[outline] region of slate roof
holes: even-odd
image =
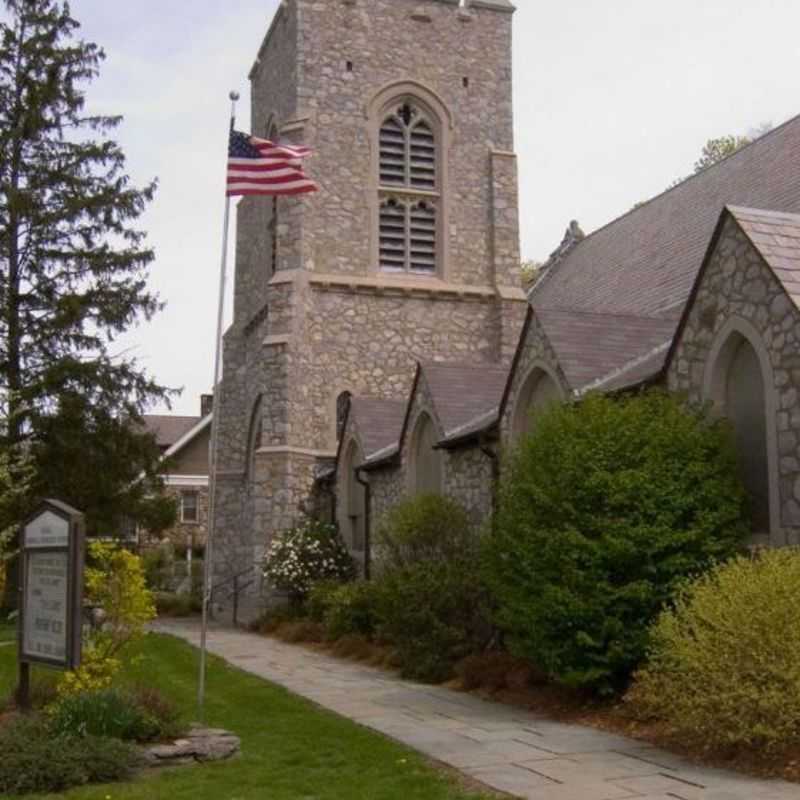
[[[755,234],[776,264],[789,292],[800,296],[800,274],[797,270],[797,216],[800,212],[800,116],[794,118],[719,163],[686,180],[579,241],[533,289],[529,298],[544,330],[558,354],[573,389],[580,389],[594,383],[607,390],[640,383],[648,370],[653,376],[663,368],[668,350],[666,343],[677,331],[678,319],[687,301],[725,205],[770,208],[771,221],[755,218],[756,212],[740,209]]]
[[[364,453],[365,460],[388,447],[398,443],[405,415],[406,404],[402,401],[365,397],[351,397],[351,411],[358,429]]]
[[[666,317],[649,317],[626,314],[601,314],[582,311],[545,309],[537,311],[537,316],[555,351],[560,365],[573,390],[580,390],[620,369],[634,360],[637,353],[649,353],[672,338],[678,323],[677,314]]]
[[[768,208],[779,212],[800,213],[800,119],[799,115],[719,163],[688,179],[588,236],[575,246],[558,266],[537,286],[532,298],[535,307],[561,308],[597,312],[654,316],[684,302],[688,296],[723,208],[726,204],[756,208]]]
[[[797,306],[800,307],[800,214],[778,212],[732,206],[727,209],[738,223],[753,245],[760,253]]]
[[[471,365],[435,362],[423,362],[421,368],[431,393],[434,406],[444,429],[445,439],[452,437],[478,418],[493,413],[497,415],[508,375],[508,367],[494,367],[487,365]]]
[[[155,435],[157,443],[162,449],[167,449],[173,445],[201,421],[201,416],[154,415],[143,415],[146,430]]]

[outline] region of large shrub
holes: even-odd
[[[343,625],[370,624],[377,638],[393,647],[403,674],[408,677],[434,682],[452,677],[454,664],[469,653],[482,647],[489,635],[486,594],[479,576],[479,535],[473,528],[465,511],[454,501],[438,495],[422,494],[403,500],[382,518],[376,532],[377,552],[381,569],[373,586],[341,594],[342,605],[330,614],[329,621],[341,620]]]
[[[89,783],[118,781],[129,778],[140,759],[133,747],[119,740],[90,736],[54,735],[45,722],[39,718],[20,717],[0,724],[0,796],[19,795],[34,793],[62,792],[71,787]]]
[[[445,561],[462,556],[466,550],[472,550],[477,540],[466,512],[460,505],[451,499],[436,494],[422,494],[407,499],[397,504],[382,517],[376,531],[377,555],[385,569],[404,568],[415,564]]]
[[[727,426],[712,422],[704,413],[685,409],[679,401],[659,391],[622,399],[591,395],[577,404],[554,407],[537,419],[535,428],[510,457],[501,482],[495,532],[487,549],[486,575],[498,606],[496,618],[513,653],[538,664],[554,677],[569,685],[609,691],[622,687],[645,654],[648,626],[673,594],[680,579],[702,572],[715,560],[733,555],[747,534],[745,498],[737,473],[735,456]]]
[[[375,616],[378,638],[394,647],[403,676],[426,681],[437,682],[452,677],[454,664],[470,653],[483,648],[490,635],[486,594],[480,581],[478,561],[475,557],[463,556],[446,562],[420,563],[383,573],[375,589]]]
[[[315,620],[324,624],[328,637],[333,640],[337,640],[345,636],[356,635],[369,638],[374,634],[376,625],[375,603],[379,584],[363,581],[357,581],[341,584],[335,584],[324,582],[315,585],[310,592],[307,605],[309,615]]]
[[[314,583],[321,580],[350,580],[355,577],[355,565],[340,537],[335,525],[308,518],[295,527],[277,534],[266,552],[263,564],[263,574],[274,587],[288,592],[291,599],[298,602],[303,600]]]
[[[648,664],[639,672],[627,699],[638,713],[667,720],[681,740],[702,746],[721,747],[744,745],[770,748],[800,742],[800,625],[798,621],[798,598],[800,594],[800,549],[767,551],[752,558],[743,556],[718,567],[683,588],[673,608],[664,611],[653,626]]]

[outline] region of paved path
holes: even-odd
[[[800,800],[800,785],[751,778],[726,771],[697,767],[678,757],[636,741],[586,727],[558,723],[527,712],[454,691],[407,682],[389,673],[241,631],[213,629],[209,634],[209,650],[242,669],[280,685],[331,710],[382,733],[467,774],[493,788],[529,800]],[[161,621],[156,628],[198,644],[200,626],[193,621]]]

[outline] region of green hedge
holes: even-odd
[[[745,496],[739,478],[729,429],[700,412],[686,410],[678,400],[659,391],[621,399],[592,395],[577,403],[554,407],[544,413],[507,462],[501,482],[495,531],[487,546],[485,574],[498,606],[496,617],[512,653],[540,665],[549,675],[568,685],[610,692],[624,687],[647,649],[648,627],[673,594],[680,579],[702,572],[716,559],[726,559],[736,552],[747,535]]]

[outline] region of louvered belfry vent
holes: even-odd
[[[401,122],[394,118],[388,118],[380,130],[380,182],[385,185],[404,185],[406,181],[406,136]]]
[[[407,239],[406,226],[406,210],[404,206],[395,200],[389,200],[382,204],[380,212],[380,265],[382,269],[390,271],[406,271],[406,243]]]
[[[421,202],[409,207],[409,239],[410,243],[409,270],[416,272],[434,272],[436,265],[436,223],[435,210],[429,203]]]
[[[437,164],[437,143],[435,127],[425,113],[410,102],[404,102],[385,117],[379,131],[380,233],[379,237],[380,267],[384,271],[435,274],[437,255],[437,223],[436,206],[439,190]]]
[[[410,186],[434,191],[436,187],[436,150],[434,136],[428,124],[423,119],[410,130],[410,156],[409,160]]]

